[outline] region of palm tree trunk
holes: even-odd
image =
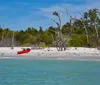
[[[82,23],[84,27],[86,35],[87,43],[88,45],[89,43],[89,36],[88,31],[84,23],[84,20],[81,20]]]
[[[86,32],[87,44],[89,44],[89,37],[88,32],[86,26],[84,26],[85,32]]]
[[[97,40],[97,44],[99,40],[99,36],[96,24],[96,20],[95,18],[94,27],[96,32]]]

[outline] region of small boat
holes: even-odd
[[[25,49],[21,50],[23,51],[18,51],[17,54],[21,54],[28,53],[32,50],[29,48]]]

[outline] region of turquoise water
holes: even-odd
[[[73,61],[55,60],[35,60],[17,59],[1,59],[0,62],[0,85],[100,85],[100,62],[86,61]]]

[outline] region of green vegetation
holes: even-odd
[[[100,35],[99,37],[100,33],[100,13],[98,9],[92,9],[88,10],[89,11],[82,13],[84,14],[78,14],[82,16],[79,19],[75,18],[74,19],[73,23],[69,23],[72,21],[70,19],[68,23],[67,21],[62,27],[62,30],[59,31],[63,31],[62,32],[63,37],[70,33],[71,30],[71,34],[68,38],[66,42],[66,46],[82,47],[93,46],[91,47],[99,46],[100,44]],[[44,31],[42,27],[41,26],[39,30],[35,29],[37,28],[32,27],[28,27],[26,30],[14,31],[14,44],[17,46],[31,46],[36,45],[45,47],[48,46],[55,46],[54,43],[56,39],[57,34],[56,36],[57,29],[59,29],[59,27],[55,27],[51,26],[49,27],[45,30]],[[4,28],[0,27],[0,46],[5,46],[4,45],[5,44],[1,41],[5,40],[7,42],[5,43],[10,43],[8,46],[12,45],[11,44],[11,41],[12,37],[13,31],[8,28]],[[55,11],[53,14],[54,16],[54,13],[59,17]],[[71,29],[72,27],[72,31]],[[2,44],[3,43],[3,45]]]

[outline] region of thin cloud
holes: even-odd
[[[52,25],[52,26],[56,26],[55,23],[53,23],[51,19],[55,19],[56,20],[57,18],[53,16],[53,12],[56,11],[57,11],[57,12],[62,14],[61,18],[62,20],[62,24],[66,23],[68,21],[68,17],[67,17],[65,8],[67,8],[69,11],[71,15],[75,16],[77,14],[78,19],[80,16],[79,17],[79,12],[83,13],[84,12],[88,10],[88,9],[95,8],[100,9],[100,4],[99,6],[100,0],[74,0],[77,2],[81,2],[81,1],[85,3],[76,4],[72,2],[74,1],[72,0],[68,0],[73,3],[67,3],[67,0],[64,1],[66,2],[59,4],[61,3],[52,4],[54,5],[48,4],[47,3],[46,8],[44,5],[44,7],[40,5],[38,6],[34,6],[33,4],[35,3],[22,2],[18,1],[13,4],[15,6],[11,7],[10,5],[6,6],[2,6],[0,7],[0,11],[2,12],[1,10],[5,11],[4,14],[1,15],[0,18],[1,19],[0,24],[6,24],[6,26],[13,29],[13,28],[20,29],[18,28],[23,29],[24,29],[28,27],[28,26],[32,27],[39,28],[39,26],[41,26],[45,29]],[[8,9],[10,10],[7,10]]]
[[[62,16],[61,16],[63,24],[67,22],[65,21],[68,21],[68,17],[67,17],[65,8],[67,8],[72,16],[78,15],[77,16],[78,19],[80,17],[79,13],[81,12],[82,13],[90,9],[95,8],[100,9],[100,4],[99,6],[100,0],[93,1],[91,0],[91,3],[90,0],[87,0],[85,4],[75,5],[77,4],[60,4],[56,5],[58,4],[48,7],[44,8],[40,8],[40,13],[41,13],[46,17],[49,19],[53,19],[51,18],[55,19],[55,17],[51,14],[55,11],[59,12],[57,13],[62,13]]]

